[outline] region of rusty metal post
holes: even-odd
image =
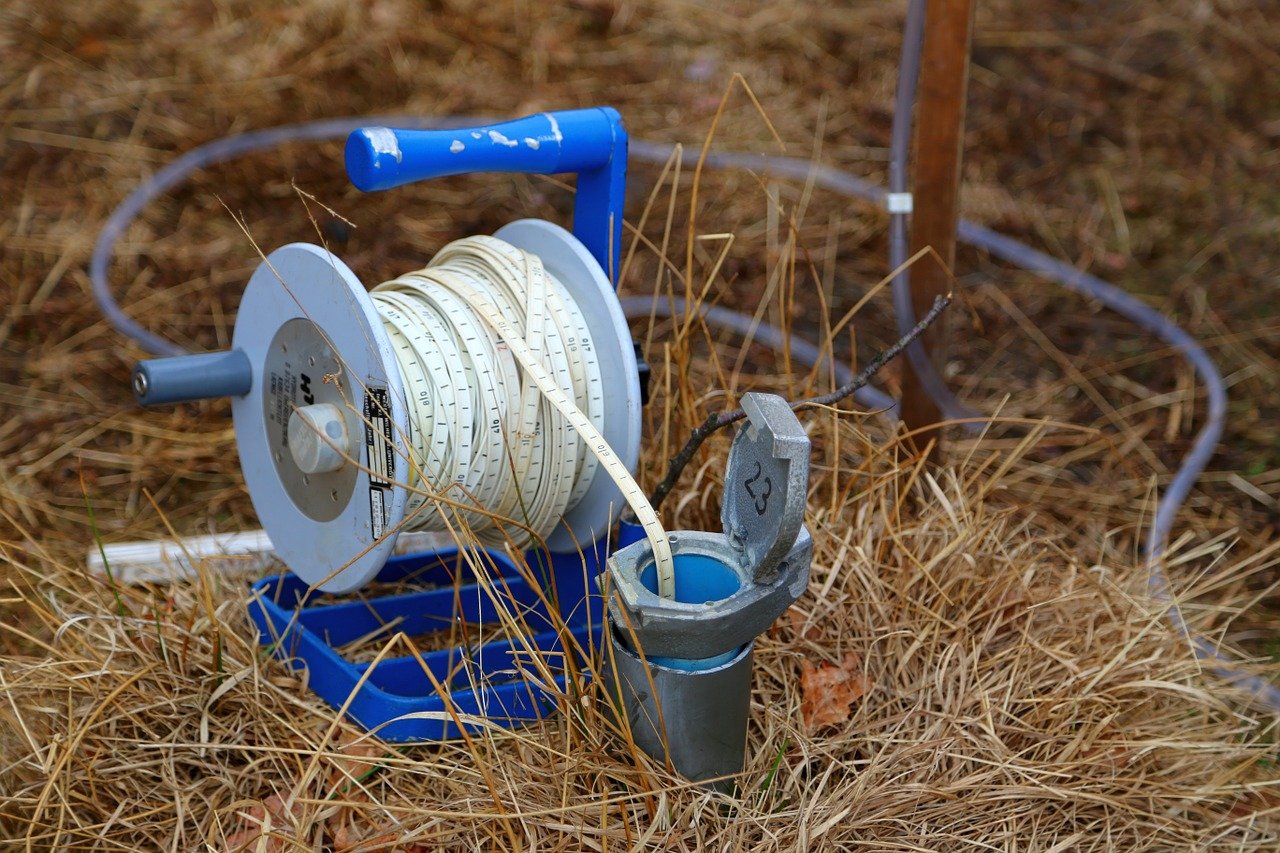
[[[949,269],[954,266],[956,233],[959,211],[959,185],[974,5],[973,0],[928,0],[916,110],[915,173],[913,187],[914,209],[911,225],[911,253],[931,245]],[[909,430],[923,429],[940,422],[940,411],[924,391],[909,361],[904,359],[902,417]],[[912,267],[912,306],[916,317],[922,316],[932,305],[936,297],[950,291],[950,279],[934,258],[927,258]],[[921,339],[934,364],[944,364],[948,346],[945,321],[929,329]],[[942,433],[927,429],[916,437],[916,445],[922,448],[934,441],[933,458],[937,458]]]

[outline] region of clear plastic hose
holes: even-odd
[[[1167,608],[1167,616],[1176,631],[1190,639],[1198,657],[1209,664],[1214,673],[1275,711],[1280,713],[1280,689],[1266,679],[1241,673],[1234,659],[1214,648],[1207,639],[1191,634],[1173,597],[1163,561],[1176,516],[1216,451],[1224,430],[1227,408],[1227,395],[1224,381],[1213,359],[1191,335],[1165,315],[1121,289],[985,227],[969,222],[959,223],[958,238],[1010,264],[1036,274],[1075,293],[1096,300],[1171,346],[1193,367],[1205,389],[1207,400],[1207,418],[1166,489],[1159,497],[1145,547],[1150,595]]]
[[[754,316],[719,306],[699,305],[697,309],[699,315],[709,326],[733,333],[777,351],[787,350],[793,360],[811,368],[827,363],[829,355],[813,343],[794,335],[789,336],[776,326],[759,322]],[[661,298],[633,296],[619,299],[624,313],[630,320],[652,317],[666,318],[686,315],[686,304],[682,297]],[[898,403],[891,395],[871,386],[865,386],[854,393],[854,400],[868,409],[883,410],[894,423],[898,418]],[[854,374],[846,364],[830,359],[835,386],[845,385],[853,380]]]
[[[224,137],[192,149],[165,166],[134,189],[111,214],[98,234],[90,261],[91,291],[97,305],[111,326],[140,345],[150,353],[161,356],[185,355],[187,351],[182,347],[147,330],[122,310],[111,292],[108,275],[116,244],[132,223],[151,201],[186,180],[196,171],[261,150],[271,149],[293,142],[344,139],[353,129],[370,124],[447,128],[467,125],[479,119],[455,117],[430,118],[397,115],[334,118],[287,125]]]
[[[1174,630],[1190,638],[1196,653],[1219,676],[1280,713],[1280,690],[1267,680],[1241,672],[1234,661],[1203,638],[1192,636],[1173,597],[1163,561],[1172,525],[1191,490],[1208,463],[1222,435],[1227,406],[1225,385],[1214,362],[1190,334],[1164,315],[1119,288],[975,223],[960,221],[958,239],[1080,295],[1095,299],[1170,345],[1192,365],[1206,389],[1209,416],[1158,503],[1146,544],[1150,594],[1164,606]],[[368,116],[332,119],[289,125],[220,139],[187,152],[139,186],[111,214],[98,237],[90,265],[93,296],[111,326],[157,355],[184,355],[185,349],[148,331],[121,310],[110,290],[108,272],[118,239],[150,201],[187,179],[194,171],[256,151],[298,141],[315,141],[341,138],[357,127],[370,124],[436,128],[460,127],[488,120],[476,117]],[[867,181],[834,168],[794,158],[746,153],[709,153],[706,162],[709,167],[750,169],[800,181],[812,180],[816,185],[848,197],[883,204],[885,190]],[[726,308],[702,308],[707,323],[741,333],[747,331],[769,346],[789,346],[799,362],[815,364],[822,354],[813,344],[792,338],[788,344],[782,331]],[[629,153],[634,160],[665,164],[674,146],[632,139]],[[863,405],[888,409],[893,400],[869,387],[858,398]],[[644,317],[656,309],[652,300],[644,299],[644,306],[633,305],[631,310]],[[934,397],[943,412],[954,411],[953,403]],[[912,41],[909,37],[903,47],[910,53]]]

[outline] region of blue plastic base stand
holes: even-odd
[[[249,610],[264,645],[295,671],[303,671],[309,689],[365,729],[390,742],[419,742],[455,739],[482,727],[466,718],[483,718],[483,724],[509,728],[548,716],[571,693],[584,663],[594,657],[602,641],[605,609],[592,581],[606,559],[604,541],[572,554],[529,553],[524,574],[502,553],[479,550],[465,553],[454,548],[391,558],[377,578],[379,582],[407,581],[418,591],[334,602],[288,572],[256,582]],[[362,639],[367,647],[380,649],[398,633],[411,638],[434,633],[447,640],[451,628],[464,628],[475,642],[423,653],[383,658],[374,665],[349,659],[339,650]],[[402,643],[391,648],[398,654],[410,649]],[[477,583],[477,569],[487,576]]]

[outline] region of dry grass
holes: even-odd
[[[1094,565],[1079,559],[1070,533],[1046,514],[998,497],[1004,477],[1028,464],[1013,454],[994,452],[933,476],[894,460],[895,445],[870,440],[855,417],[816,417],[820,473],[813,485],[811,524],[819,534],[810,593],[758,645],[748,761],[737,798],[711,797],[628,750],[602,709],[598,687],[579,680],[553,720],[515,733],[486,728],[467,742],[393,749],[333,721],[333,714],[261,653],[244,613],[245,589],[209,578],[169,590],[122,590],[120,602],[103,583],[87,584],[76,567],[24,561],[15,567],[37,653],[5,664],[6,821],[37,850],[62,845],[108,849],[230,849],[266,834],[265,849],[386,849],[414,849],[793,848],[849,844],[930,850],[984,844],[1011,849],[1272,849],[1280,840],[1269,728],[1205,676],[1143,595],[1145,580],[1122,554]],[[854,664],[867,692],[836,725],[806,729],[802,680],[804,663]],[[701,499],[718,493],[719,448],[693,494]],[[715,507],[689,504],[685,513],[708,517]]]
[[[983,440],[959,440],[934,480],[871,417],[810,413],[816,452],[810,522],[818,543],[811,591],[758,647],[748,759],[740,798],[713,798],[626,751],[591,692],[544,725],[432,747],[392,749],[348,729],[255,645],[241,584],[213,576],[169,589],[114,590],[83,575],[90,500],[106,540],[163,535],[148,493],[184,534],[254,526],[221,402],[138,413],[126,395],[127,368],[141,353],[109,332],[88,303],[84,265],[98,224],[140,176],[179,152],[225,133],[309,117],[381,111],[510,113],[611,100],[639,137],[700,140],[731,71],[748,78],[789,150],[874,174],[882,165],[900,10],[888,4],[741,6],[736,16],[681,0],[500,6],[444,3],[419,19],[408,1],[363,4],[15,4],[0,13],[0,180],[11,205],[1,225],[0,456],[0,835],[36,849],[222,849],[265,833],[265,849],[329,847],[423,849],[737,848],[1274,849],[1280,844],[1273,719],[1255,715],[1198,666],[1145,598],[1136,540],[1181,445],[1199,424],[1189,375],[1121,323],[962,253],[967,305],[956,315],[958,382],[971,399],[1012,419]],[[1274,195],[1278,24],[1246,3],[1116,3],[1105,26],[1066,2],[1018,3],[980,3],[965,205],[968,214],[1099,270],[1171,309],[1212,344],[1234,381],[1231,447],[1187,510],[1173,569],[1193,623],[1228,646],[1274,639],[1265,593],[1276,575],[1269,545],[1280,488],[1275,442]],[[550,181],[462,178],[399,193],[359,198],[337,175],[338,146],[320,144],[221,166],[173,193],[133,228],[113,275],[124,303],[149,325],[196,349],[225,345],[240,290],[256,259],[220,202],[241,214],[263,246],[314,238],[289,182],[294,179],[362,227],[324,226],[332,246],[370,283],[413,267],[449,239],[531,214],[564,221],[568,198]],[[883,274],[882,218],[806,188],[735,174],[702,177],[699,232],[736,235],[707,298],[752,306],[813,336]],[[823,379],[787,371],[768,353],[690,329],[638,328],[657,373],[647,429],[647,483],[694,423],[747,387],[799,393]],[[671,527],[713,528],[727,436],[713,440],[663,511]],[[864,692],[845,721],[809,732],[803,721],[805,663],[847,666]],[[643,234],[685,269],[689,162],[669,218],[665,187]],[[777,148],[747,98],[734,98],[719,131],[725,148]],[[623,285],[635,294],[684,285],[643,246]],[[891,336],[877,299],[835,351],[869,353]],[[721,239],[693,244],[694,282],[718,263]],[[657,170],[637,170],[637,187],[652,186]]]

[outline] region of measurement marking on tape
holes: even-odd
[[[669,541],[645,495],[601,433],[604,417],[603,384],[585,318],[564,287],[545,270],[540,259],[494,237],[472,237],[448,245],[424,270],[404,275],[377,287],[371,296],[398,351],[412,425],[406,515],[416,520],[412,529],[439,523],[435,513],[418,513],[434,490],[456,482],[467,501],[498,515],[522,520],[545,536],[588,491],[599,467],[616,483],[652,543],[661,595],[673,596],[674,576]],[[463,512],[479,538],[518,539],[520,531],[504,530],[483,514]]]

